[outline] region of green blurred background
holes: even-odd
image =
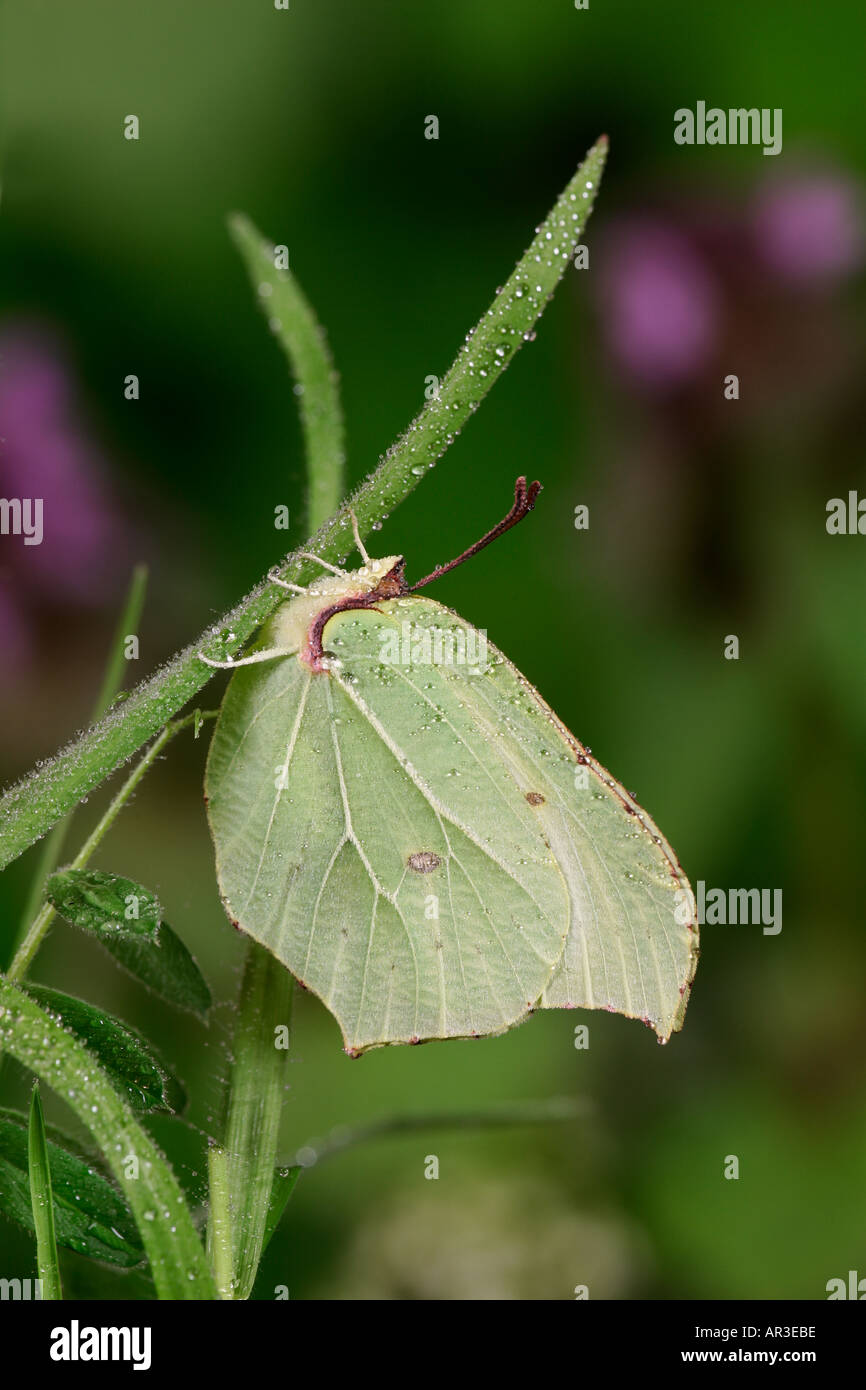
[[[343,1056],[336,1023],[310,995],[298,1000],[282,1145],[285,1156],[337,1127],[387,1115],[562,1095],[586,1098],[593,1113],[580,1123],[478,1134],[427,1133],[360,1146],[305,1173],[262,1267],[257,1297],[286,1284],[293,1298],[569,1298],[580,1283],[595,1297],[823,1297],[827,1280],[866,1266],[862,860],[866,742],[865,539],[826,534],[827,499],[864,488],[862,8],[852,3],[716,5],[484,0],[416,5],[293,0],[287,12],[247,0],[47,3],[3,5],[0,98],[0,495],[43,496],[60,529],[40,548],[0,541],[0,774],[8,783],[85,724],[133,562],[152,566],[136,681],[204,627],[305,534],[302,448],[291,384],[226,232],[226,213],[241,208],[279,243],[326,326],[344,387],[351,482],[359,481],[422,404],[425,376],[440,376],[590,143],[606,129],[611,157],[589,233],[590,269],[570,272],[527,348],[437,469],[386,524],[375,550],[406,553],[410,577],[461,550],[505,510],[517,472],[539,477],[546,488],[529,523],[441,583],[435,596],[487,631],[664,828],[694,883],[783,890],[783,931],[709,926],[685,1029],[663,1051],[639,1024],[603,1014],[540,1014],[503,1039]],[[156,1039],[192,1095],[186,1123],[153,1123],[185,1182],[201,1197],[201,1132],[213,1132],[243,945],[219,905],[201,793],[205,742],[179,741],[147,780],[94,862],[152,886],[224,1003],[207,1028],[158,1004],[71,927],[55,926],[34,975],[104,1005]],[[674,145],[673,111],[696,104],[783,108],[784,152]],[[148,1297],[147,1282],[64,1257],[68,1296]],[[3,962],[35,868],[32,851],[0,880]],[[3,1275],[33,1274],[30,1241],[2,1221]],[[104,788],[75,817],[73,849],[104,805]],[[6,1065],[3,1103],[25,1099],[27,1078]],[[274,506],[291,507],[292,535],[273,530]],[[121,137],[128,113],[142,122],[137,144]],[[574,1049],[575,1023],[589,1023],[590,1049]],[[141,400],[124,400],[126,374],[140,376]],[[727,374],[740,376],[740,400],[723,399]],[[574,529],[574,506],[590,506],[589,530]],[[724,1180],[726,1155],[739,1156],[740,1180]],[[740,637],[740,660],[723,659],[728,634]],[[439,116],[439,141],[423,138],[426,115]],[[440,1157],[439,1181],[423,1178],[428,1154]]]

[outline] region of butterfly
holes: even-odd
[[[681,1027],[698,957],[698,928],[693,893],[673,850],[649,816],[561,722],[530,683],[482,634],[445,606],[416,592],[470,557],[529,515],[541,486],[520,476],[509,514],[464,553],[409,587],[402,555],[371,560],[354,526],[362,567],[347,573],[318,559],[326,573],[305,590],[270,576],[294,592],[264,628],[256,651],[226,665],[236,669],[225,694],[208,755],[205,790],[221,897],[231,922],[272,952],[335,1016],[351,1056],[378,1045],[500,1034],[539,1008],[605,1009],[643,1020],[665,1041]]]

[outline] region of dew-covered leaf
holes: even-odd
[[[63,1099],[89,1131],[131,1209],[147,1257],[158,1299],[208,1300],[216,1295],[213,1278],[184,1197],[170,1166],[93,1054],[21,988],[0,974],[0,1046]],[[114,1226],[124,1240],[122,1226]]]
[[[46,896],[57,912],[74,925],[97,934],[124,933],[149,939],[154,937],[163,919],[158,899],[151,891],[134,881],[116,874],[90,869],[66,869],[53,874],[46,884]]]
[[[96,1168],[58,1139],[57,1132],[48,1126],[47,1150],[52,1180],[56,1240],[59,1245],[89,1257],[124,1267],[132,1267],[143,1262],[145,1254],[134,1219],[117,1191]],[[28,1122],[25,1116],[9,1110],[0,1110],[0,1212],[30,1231],[35,1231],[28,1176]]]
[[[156,895],[132,880],[102,871],[68,869],[52,875],[46,886],[47,899],[63,917],[74,925],[91,932],[122,966],[168,1002],[204,1014],[211,1005],[210,991],[195,961],[181,939],[161,917],[161,908]]]
[[[202,1014],[206,1013],[212,1002],[210,991],[196,962],[182,941],[166,922],[162,922],[153,941],[140,939],[126,933],[108,937],[98,932],[99,939],[121,965],[169,1003]]]
[[[57,1018],[94,1053],[134,1109],[147,1111],[157,1109],[177,1111],[183,1108],[185,1101],[183,1088],[161,1063],[148,1042],[126,1024],[102,1010],[86,1002],[52,989],[27,982],[26,991],[47,1011]]]

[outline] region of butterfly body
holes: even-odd
[[[274,617],[262,630],[262,642],[264,646],[278,648],[310,662],[316,619],[322,613],[336,611],[348,602],[365,599],[376,592],[388,575],[400,570],[403,557],[394,556],[371,561],[358,570],[344,574],[326,575],[313,584],[304,592],[280,607]]]

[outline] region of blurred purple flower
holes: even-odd
[[[688,240],[672,229],[658,222],[635,220],[614,229],[605,248],[600,280],[603,326],[613,356],[622,367],[645,384],[658,387],[675,386],[699,372],[714,346],[718,325],[718,295],[711,274]]]
[[[851,181],[840,175],[827,173],[796,177],[766,187],[758,197],[754,211],[754,231],[760,253],[766,264],[782,277],[802,283],[811,281],[820,283],[839,278],[855,270],[862,261],[864,245],[863,217],[859,191]]]
[[[11,325],[0,330],[0,497],[43,499],[44,531],[42,544],[24,547],[22,539],[12,543],[4,537],[4,558],[8,556],[22,585],[39,590],[59,602],[93,602],[104,595],[106,584],[128,567],[127,530],[109,497],[98,452],[82,427],[76,403],[72,373],[59,343],[48,331],[28,325]]]

